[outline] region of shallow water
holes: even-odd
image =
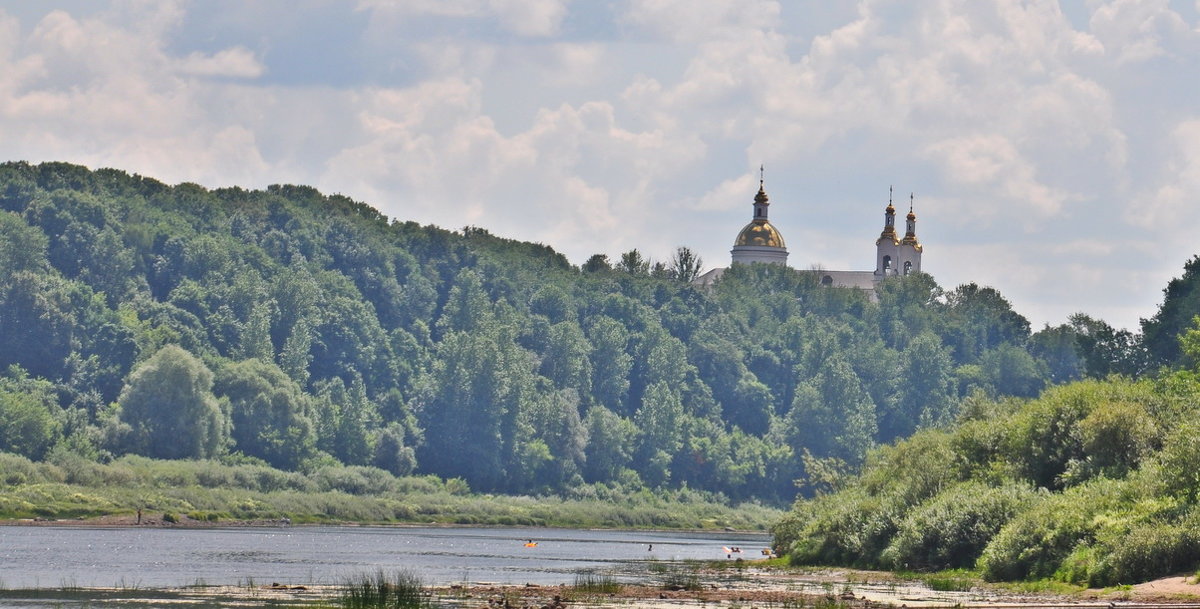
[[[766,534],[605,531],[564,529],[444,527],[245,527],[202,529],[143,528],[106,528],[73,526],[0,526],[0,587],[56,589],[79,587],[158,588],[195,585],[328,584],[362,573],[409,571],[431,586],[479,582],[544,585],[573,582],[576,574],[594,572],[633,577],[644,576],[650,561],[703,560],[727,559],[724,547],[742,547],[744,557],[756,557],[770,542]],[[532,539],[537,547],[525,547]]]

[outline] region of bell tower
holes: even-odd
[[[895,210],[892,200],[892,189],[889,187],[889,202],[885,212],[885,223],[884,228],[876,242],[877,254],[877,264],[874,274],[879,279],[891,276],[904,276],[921,270],[921,257],[923,248],[916,236],[916,216],[913,210],[915,197],[910,192],[910,210],[906,217],[906,231],[903,239],[898,238],[895,228]]]

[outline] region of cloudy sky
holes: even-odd
[[[659,260],[682,244],[699,252],[708,267],[727,265],[733,236],[749,218],[760,164],[764,165],[772,218],[787,240],[793,267],[870,270],[890,186],[902,210],[914,192],[919,236],[926,246],[923,268],[948,288],[971,280],[998,288],[1039,328],[1080,310],[1130,329],[1154,312],[1165,284],[1200,247],[1194,215],[1200,214],[1200,0],[860,0],[382,0],[8,1],[0,1],[0,160],[61,160],[215,187],[302,183],[367,202],[390,217],[455,228],[476,224],[502,236],[547,243],[578,264],[595,252],[615,256],[634,247]]]

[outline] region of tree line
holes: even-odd
[[[0,449],[40,460],[67,453],[102,462],[127,453],[167,459],[219,458],[305,471],[337,463],[464,479],[475,491],[551,494],[592,485],[628,489],[684,487],[780,505],[859,468],[874,447],[956,421],[967,398],[1037,395],[1048,385],[1116,373],[1135,376],[1186,356],[1163,340],[1192,310],[1166,307],[1136,336],[1083,314],[1036,332],[997,290],[972,283],[945,290],[928,274],[885,280],[873,300],[861,291],[820,286],[814,273],[761,264],[733,266],[710,290],[691,285],[703,263],[685,247],[667,262],[649,261],[639,251],[593,256],[578,267],[545,245],[506,240],[474,226],[455,231],[387,218],[368,205],[303,186],[276,185],[260,190],[165,184],[144,176],[58,163],[0,164]]]

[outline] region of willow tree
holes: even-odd
[[[168,344],[133,371],[118,400],[120,421],[130,426],[129,447],[132,452],[152,457],[170,459],[211,457],[220,453],[226,445],[230,431],[229,417],[212,392],[213,374],[200,360],[179,346]]]

